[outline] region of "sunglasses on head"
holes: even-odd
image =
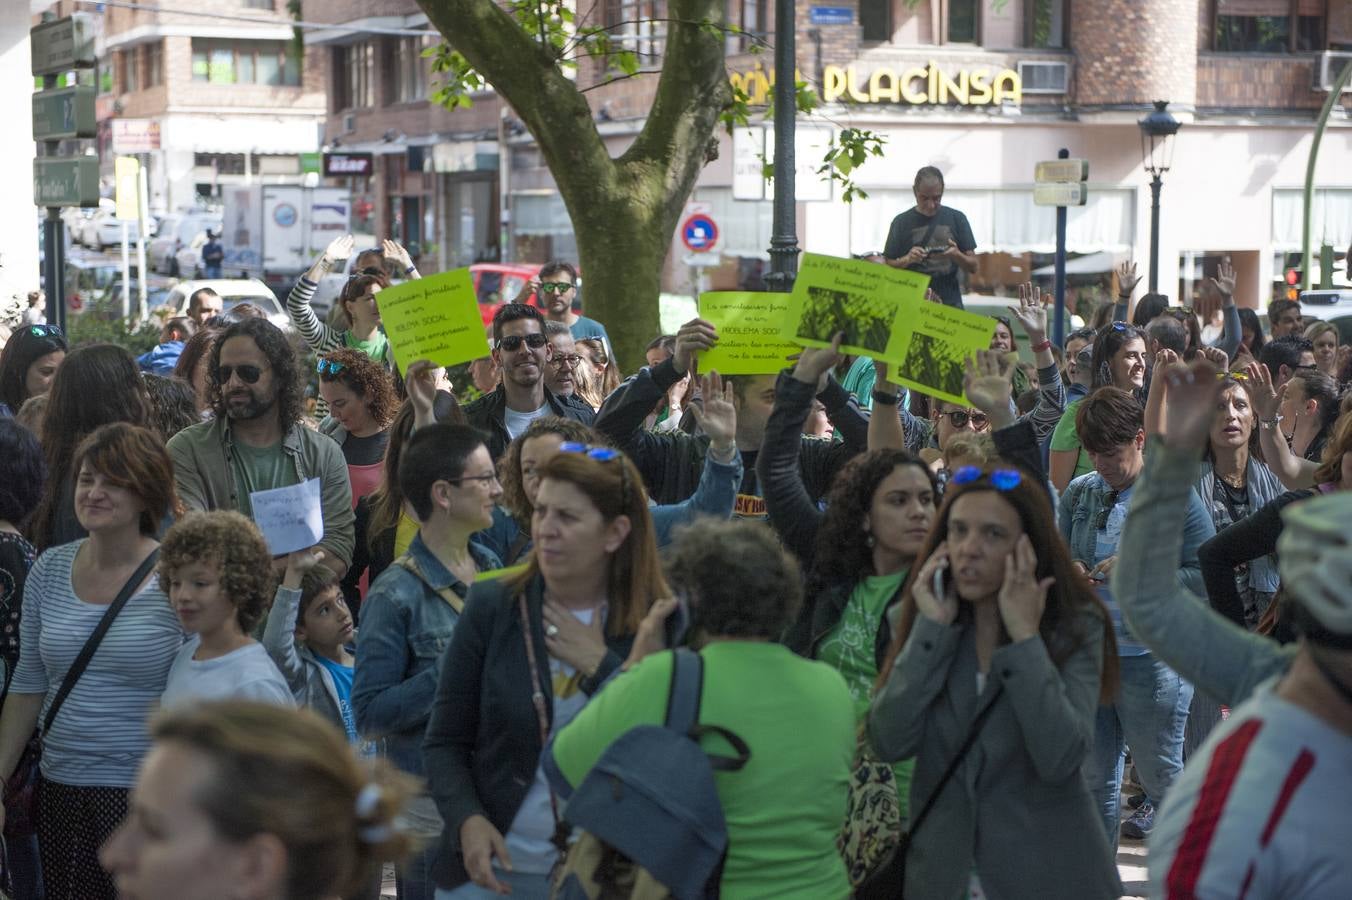
[[[593,460],[604,463],[610,462],[622,459],[622,453],[614,448],[590,445],[585,443],[569,441],[559,445],[559,452],[581,454]],[[627,505],[629,489],[627,475],[625,468],[621,463],[620,472],[622,503]]]
[[[539,349],[545,346],[549,340],[542,332],[526,335],[513,335],[502,338],[498,341],[498,348],[509,353],[519,350],[523,342],[531,349]]]
[[[955,428],[964,428],[970,422],[976,430],[984,430],[988,424],[987,414],[979,412],[970,413],[964,410],[956,410],[941,414],[947,417],[950,424]]]
[[[575,287],[571,282],[541,282],[540,287],[541,291],[545,293],[562,293]]]
[[[349,279],[350,281],[363,276],[376,276],[385,274],[385,271],[378,267],[368,266],[354,272]]]
[[[997,469],[987,473],[978,467],[969,465],[959,468],[952,476],[950,480],[955,485],[969,485],[985,479],[996,491],[1005,492],[1010,491],[1021,483],[1022,477],[1019,471],[1012,469]]]
[[[320,359],[317,364],[316,371],[321,375],[326,375],[335,376],[339,373],[344,370],[345,366],[341,363],[336,361],[324,359]]]
[[[59,326],[51,324],[41,324],[37,325],[33,325],[28,328],[30,334],[35,337],[45,337],[49,336],[56,337],[64,337],[63,332]]]
[[[256,384],[261,377],[263,369],[257,366],[249,364],[243,364],[238,366],[224,365],[219,366],[219,384],[226,385],[236,373],[242,381],[247,384]]]

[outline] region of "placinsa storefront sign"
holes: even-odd
[[[823,68],[821,95],[823,102],[850,102],[858,104],[887,104],[980,106],[1006,103],[1021,103],[1022,85],[1018,72],[1011,69],[994,70],[988,67],[943,71],[937,62],[931,61],[925,65],[905,68],[851,64],[844,66],[828,65]],[[745,92],[751,105],[767,104],[774,84],[774,73],[758,66],[752,71],[729,74],[731,84]]]

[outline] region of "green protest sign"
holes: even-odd
[[[719,336],[717,347],[700,354],[699,367],[700,372],[716,371],[725,375],[749,375],[777,373],[788,364],[787,357],[801,349],[798,345],[781,337],[789,308],[790,295],[783,293],[729,292],[705,292],[699,298],[699,315],[716,326]]]
[[[924,292],[930,280],[927,276],[874,263],[804,253],[780,336],[804,346],[826,347],[837,332],[845,332],[842,353],[879,359],[893,359],[901,356],[905,312],[924,302]]]
[[[452,366],[486,356],[490,353],[469,269],[463,268],[385,288],[376,295],[382,323],[401,367],[420,359],[427,359],[440,366]]]
[[[992,318],[933,302],[923,301],[907,305],[904,328],[898,336],[894,356],[889,356],[890,380],[949,402],[970,406],[963,393],[963,380],[966,360],[977,351],[989,348],[995,323]]]

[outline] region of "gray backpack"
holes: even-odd
[[[729,839],[713,773],[739,771],[750,759],[750,749],[740,737],[725,728],[698,724],[703,672],[703,659],[691,649],[676,649],[665,726],[638,725],[612,743],[568,800],[563,818],[581,832],[555,878],[554,900],[656,900],[663,897],[690,900],[717,897]],[[733,747],[738,756],[728,757],[706,753],[697,742],[704,734],[717,734]]]

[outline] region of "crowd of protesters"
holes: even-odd
[[[840,337],[760,374],[722,376],[699,365],[719,330],[699,317],[647,344],[644,366],[624,377],[605,325],[576,312],[577,268],[552,262],[492,319],[489,357],[469,367],[480,396],[462,406],[445,370],[421,359],[398,367],[379,316],[380,290],[420,274],[397,243],[360,255],[328,324],[309,307],[320,277],[352,253],[351,238],[335,239],[286,300],[311,361],[272,323],[203,293],[140,361],[113,344],[71,346],[55,325],[24,324],[0,352],[0,777],[5,778],[2,890],[47,900],[378,897],[383,863],[394,863],[403,900],[515,897],[637,896],[645,878],[671,896],[662,804],[690,794],[677,819],[692,829],[700,781],[648,784],[637,804],[620,802],[633,768],[626,744],[691,712],[695,726],[670,733],[707,761],[719,835],[705,890],[731,898],[1116,898],[1122,893],[1114,851],[1120,841],[1147,841],[1151,897],[1343,898],[1352,884],[1352,816],[1338,799],[1352,781],[1352,364],[1335,328],[1306,323],[1288,300],[1268,308],[1271,334],[1234,301],[1234,270],[1218,272],[1219,331],[1155,293],[1133,302],[1135,267],[1119,269],[1120,302],[1054,347],[1042,294],[1032,285],[966,366],[962,403],[925,395],[903,369],[840,353]],[[967,218],[942,205],[943,174],[927,167],[877,262],[930,274],[937,301],[960,307],[959,276],[976,258]],[[255,523],[251,495],[318,479],[323,532],[314,546],[276,555]],[[605,797],[636,840],[613,845],[577,824]],[[681,688],[689,648],[699,653],[693,710]],[[599,840],[603,861],[588,870],[585,848]],[[304,382],[317,384],[319,407],[307,411]]]

